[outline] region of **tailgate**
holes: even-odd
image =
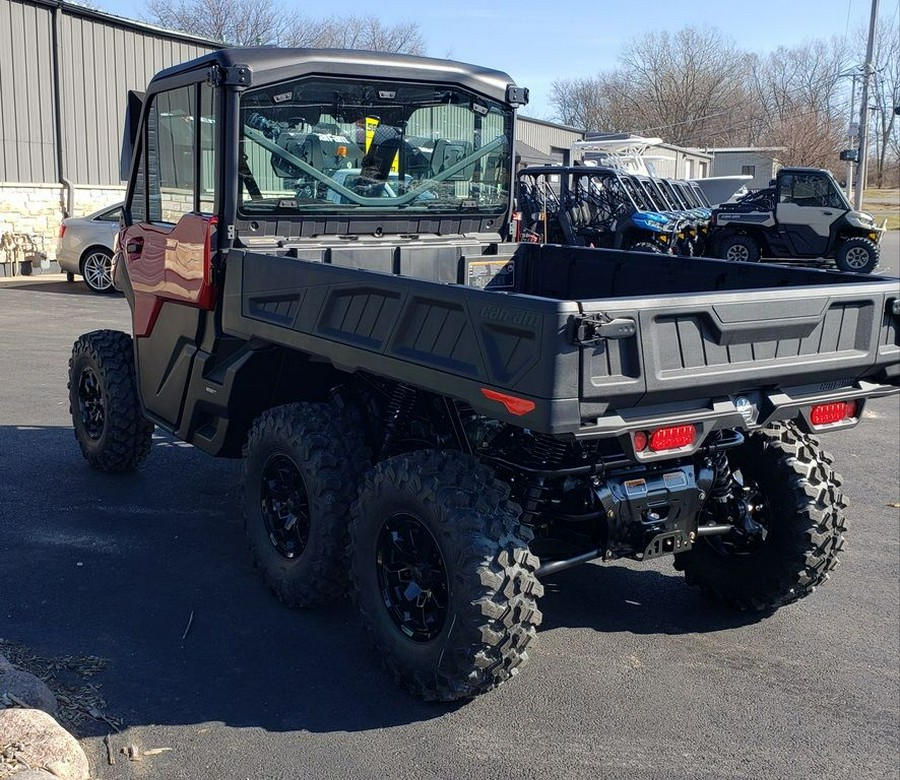
[[[900,354],[897,337],[896,288],[881,280],[875,283],[675,296],[666,298],[581,301],[583,314],[593,318],[633,319],[637,326],[635,336],[603,340],[582,346],[581,402],[606,403],[618,408],[690,399],[700,402],[714,396],[759,388],[784,388],[832,382],[846,383],[881,372],[886,366],[895,375]]]

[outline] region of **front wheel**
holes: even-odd
[[[134,470],[149,453],[154,425],[144,418],[138,394],[132,337],[124,332],[101,330],[85,334],[75,342],[69,364],[69,402],[75,435],[84,456],[92,467],[105,472],[126,472]]]
[[[736,483],[734,490],[742,492],[752,519],[762,527],[763,533],[745,537],[733,531],[727,536],[702,537],[690,551],[675,556],[675,567],[683,570],[688,584],[696,585],[723,604],[743,610],[771,610],[809,595],[838,564],[838,554],[843,546],[845,500],[841,491],[842,478],[833,470],[833,459],[820,448],[817,440],[801,432],[791,423],[779,423],[749,435],[745,444],[728,454]],[[725,517],[708,517],[715,522],[724,522]]]
[[[745,235],[739,234],[725,237],[721,240],[718,247],[718,255],[723,259],[732,261],[749,262],[759,262],[761,258],[761,250],[759,245],[752,237]]]
[[[544,592],[535,575],[539,560],[528,551],[531,531],[519,522],[520,509],[508,499],[509,488],[494,478],[493,473],[473,458],[456,453],[424,450],[391,458],[368,472],[353,510],[350,547],[352,591],[363,622],[384,664],[396,681],[424,699],[448,701],[472,697],[493,688],[513,676],[527,659],[526,649],[542,619],[536,601]]]
[[[870,273],[876,267],[879,257],[878,246],[872,241],[863,237],[850,237],[842,240],[836,253],[835,260],[836,264],[841,271],[859,273]]]

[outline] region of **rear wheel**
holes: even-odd
[[[544,593],[535,575],[539,560],[527,550],[532,531],[519,523],[520,509],[508,499],[509,488],[494,478],[493,473],[474,459],[457,453],[420,451],[385,460],[367,474],[354,507],[351,529],[351,572],[354,600],[382,661],[395,680],[423,699],[447,701],[472,697],[495,687],[514,675],[527,660],[526,649],[542,619],[536,600]]]
[[[759,262],[761,258],[761,252],[759,244],[752,237],[741,234],[728,236],[719,241],[718,254],[721,258],[732,261],[749,262]]]
[[[106,294],[114,292],[112,277],[112,254],[108,249],[101,247],[93,247],[86,253],[81,262],[81,272],[86,285],[93,293]]]
[[[879,257],[878,246],[869,239],[862,237],[850,237],[842,240],[835,255],[835,261],[839,269],[845,272],[869,273],[876,267]]]
[[[326,603],[344,594],[347,582],[346,549],[349,508],[356,491],[358,481],[367,463],[367,454],[360,435],[348,423],[337,407],[331,404],[296,403],[268,410],[255,421],[250,431],[244,455],[242,500],[246,532],[255,562],[265,582],[278,598],[290,606],[303,607]]]
[[[93,468],[106,472],[125,472],[134,470],[150,452],[153,424],[144,418],[137,390],[132,337],[126,333],[108,330],[86,333],[75,342],[69,364],[69,400],[75,435],[84,456]]]
[[[838,564],[837,556],[843,546],[845,500],[841,491],[841,477],[833,471],[833,459],[821,450],[817,440],[801,432],[792,424],[779,423],[749,435],[745,444],[729,453],[729,461],[752,517],[763,528],[763,533],[751,536],[732,533],[727,536],[701,538],[689,552],[675,555],[676,568],[683,570],[688,584],[696,585],[722,603],[743,610],[771,610],[809,595]],[[725,518],[712,516],[713,521],[724,522]]]

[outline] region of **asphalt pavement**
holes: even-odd
[[[528,664],[510,684],[473,701],[453,706],[421,703],[392,685],[361,636],[353,609],[346,601],[326,610],[291,611],[272,599],[252,569],[237,509],[238,463],[212,459],[159,433],[147,464],[136,474],[116,477],[92,472],[79,455],[67,411],[66,374],[70,344],[80,333],[97,328],[129,328],[128,308],[121,296],[101,297],[59,279],[36,277],[0,283],[0,637],[49,656],[96,655],[109,661],[95,681],[106,700],[105,714],[128,725],[118,734],[102,720],[86,720],[80,732],[97,779],[158,778],[166,780],[293,780],[297,778],[620,778],[658,780],[673,778],[896,779],[900,760],[900,405],[896,397],[870,403],[863,425],[824,439],[845,479],[850,533],[842,567],[813,596],[767,617],[730,614],[687,587],[665,558],[649,564],[586,565],[551,577],[542,604],[545,619]],[[110,731],[113,748],[134,744],[151,755],[110,765],[102,738]],[[900,241],[896,232],[886,238],[883,271],[897,275]]]

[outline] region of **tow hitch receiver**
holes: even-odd
[[[645,560],[690,549],[697,535],[697,519],[714,477],[714,469],[703,466],[686,465],[657,471],[648,471],[637,476],[632,473],[626,476],[609,475],[605,482],[595,487],[595,493],[607,516],[608,536],[605,558],[628,557]]]

